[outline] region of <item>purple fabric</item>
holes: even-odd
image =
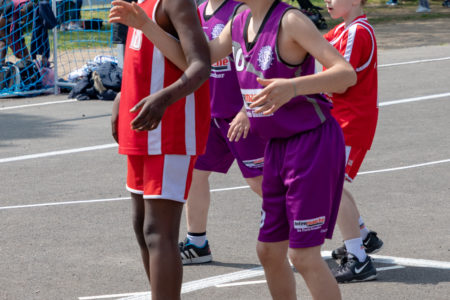
[[[227,173],[235,158],[242,173],[244,178],[251,178],[262,175],[263,169],[265,147],[266,143],[258,136],[250,131],[246,139],[240,139],[239,142],[230,142],[227,137],[230,119],[212,119],[208,139],[206,150],[205,154],[199,156],[195,165],[195,169],[214,172]]]
[[[322,125],[308,132],[301,133],[288,139],[273,139],[269,141],[266,151],[263,178],[263,197],[261,226],[258,240],[262,242],[276,242],[290,240],[290,248],[302,248],[311,247],[323,244],[325,238],[331,238],[335,225],[341,197],[344,179],[345,153],[343,136],[339,124],[331,117]]]
[[[233,117],[239,112],[243,105],[242,97],[236,75],[234,64],[231,57],[229,56],[212,65],[210,80],[210,94],[211,116],[217,118],[228,118]],[[202,27],[209,40],[217,38],[233,14],[235,9],[241,3],[231,0],[227,0],[211,15],[205,15],[205,11],[208,1],[201,4],[199,9]]]
[[[265,78],[291,78],[314,73],[314,58],[308,55],[302,64],[297,66],[289,65],[282,61],[277,50],[278,27],[283,14],[292,7],[280,1],[275,1],[268,13],[253,44],[247,43],[246,38],[250,10],[245,11],[235,17],[232,27],[233,54],[242,95],[246,106],[253,130],[265,139],[287,137],[315,128],[327,120],[330,116],[331,103],[322,95],[318,94],[294,97],[274,114],[267,116],[256,113],[248,107],[254,96],[264,88],[256,81],[256,77]]]

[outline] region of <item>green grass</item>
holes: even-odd
[[[91,31],[87,30],[73,31],[58,31],[58,50],[64,51],[68,50],[90,48],[107,47],[111,46],[112,33],[111,30],[112,25],[108,21],[109,8],[104,6],[94,6],[90,8],[85,7],[81,12],[81,20],[87,20],[97,18],[104,20],[101,31]],[[24,38],[28,46],[30,45],[31,33],[31,27],[30,25]],[[50,51],[53,53],[53,32],[49,30]]]

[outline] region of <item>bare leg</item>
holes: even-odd
[[[210,204],[210,194],[209,177],[212,172],[194,169],[193,172],[191,185],[187,202],[186,203],[186,212],[187,226],[188,232],[201,233],[206,232],[208,212]]]
[[[327,300],[331,299],[336,300],[340,300],[341,296],[339,288],[335,279],[321,256],[320,251],[321,246],[316,246],[316,247],[289,249],[288,254],[291,261],[302,276],[305,281],[314,300]]]
[[[176,300],[180,299],[182,279],[182,266],[181,259],[178,247],[178,239],[181,215],[183,207],[183,203],[164,199],[144,199],[145,207],[144,234],[149,253],[150,261],[149,265],[150,269],[152,300]]]
[[[353,198],[350,192],[344,187],[340,205],[338,214],[337,223],[342,235],[343,240],[348,240],[360,237],[359,223],[358,221],[360,216],[357,207]]]
[[[144,229],[144,219],[145,213],[143,196],[137,194],[131,193],[132,205],[132,219],[133,227],[137,241],[139,245],[142,259],[146,274],[150,283],[149,255],[147,247],[144,236],[143,227]]]
[[[271,295],[274,300],[292,300],[296,299],[295,278],[292,270],[286,256],[288,247],[288,241],[282,241],[284,242],[269,243],[257,242],[257,251],[259,259],[263,267]]]
[[[245,178],[247,182],[252,190],[254,192],[260,196],[262,199],[262,176],[256,176],[258,177],[246,178]]]

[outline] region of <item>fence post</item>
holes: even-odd
[[[52,29],[53,33],[53,48],[54,68],[54,95],[58,94],[58,66],[57,47],[57,40],[58,26],[56,26]],[[55,16],[57,17],[58,15],[57,13],[56,0],[52,0],[52,9]]]

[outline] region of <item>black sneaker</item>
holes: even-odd
[[[365,240],[364,238],[363,244],[365,248],[367,254],[373,254],[379,252],[383,246],[383,241],[377,237],[377,233],[373,231],[370,231],[367,236]]]
[[[377,233],[373,231],[370,231],[366,238],[363,242],[363,245],[367,254],[373,254],[379,252],[383,246],[383,241],[379,238],[377,237]],[[332,251],[331,256],[336,260],[341,259],[347,255],[347,250],[344,243],[344,245]]]
[[[331,254],[333,259],[337,260],[340,259],[344,258],[347,254],[347,252],[345,244],[344,245],[340,247],[333,250]]]
[[[189,242],[187,237],[184,242],[180,242],[179,245],[180,254],[181,256],[183,265],[192,264],[198,264],[210,262],[212,261],[212,256],[209,245],[208,241],[206,241],[205,245],[201,248],[194,245]]]
[[[376,269],[373,265],[371,258],[367,256],[364,262],[360,262],[357,258],[350,253],[341,260],[340,265],[335,268],[331,270],[333,275],[336,279],[338,283],[343,283],[357,281],[367,281],[376,279],[377,275]]]

